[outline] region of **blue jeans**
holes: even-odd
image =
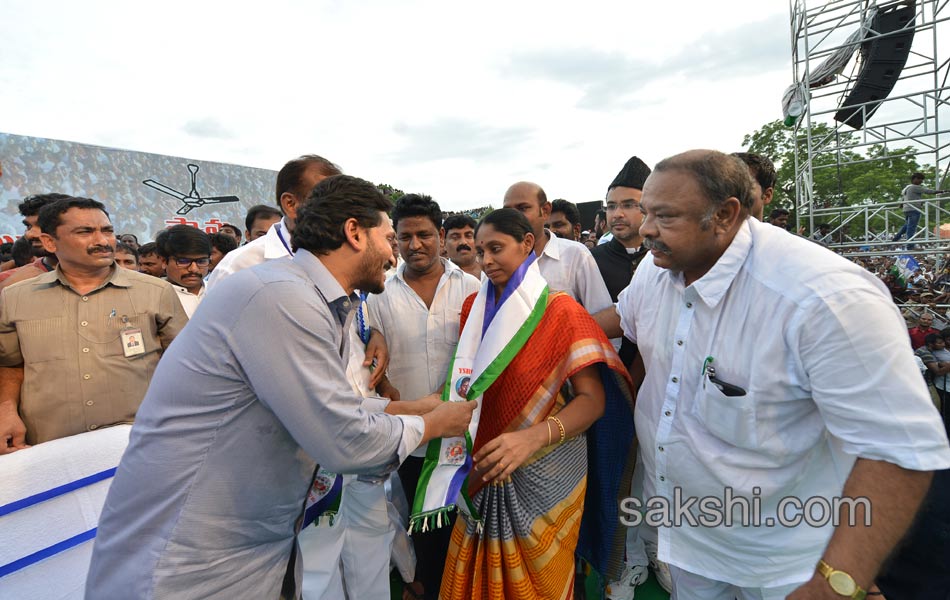
[[[897,241],[901,236],[906,234],[908,240],[914,236],[916,232],[918,223],[922,212],[916,211],[904,213],[905,217],[905,222],[895,235],[892,241]],[[908,248],[913,247],[909,243]]]

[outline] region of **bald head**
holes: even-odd
[[[528,219],[532,226],[536,241],[535,247],[538,251],[546,243],[545,224],[551,213],[551,206],[547,199],[546,194],[540,186],[531,182],[522,181],[511,185],[505,193],[503,204],[505,208],[512,208],[519,211]]]
[[[535,202],[539,208],[547,203],[546,195],[543,189],[537,184],[532,182],[522,181],[511,185],[506,192],[504,198],[505,206],[508,206],[509,199],[528,199]]]

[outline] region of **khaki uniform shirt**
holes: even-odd
[[[0,366],[24,365],[24,378],[20,396],[19,411],[27,429],[27,443],[35,444],[96,429],[100,427],[133,420],[161,355],[188,320],[174,290],[166,281],[115,267],[109,279],[94,291],[81,296],[72,289],[59,269],[9,287],[0,292]],[[121,336],[122,331],[131,328],[140,329],[145,352],[132,357],[125,357]]]

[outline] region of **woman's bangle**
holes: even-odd
[[[546,420],[546,423],[548,435],[548,439],[547,446],[550,446],[552,442],[552,432],[550,426],[550,420]]]
[[[559,441],[559,445],[565,441],[566,435],[565,429],[562,423],[558,417],[554,416],[550,416],[546,418],[555,422],[558,427],[559,432],[560,436]]]

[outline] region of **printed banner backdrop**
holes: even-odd
[[[170,225],[185,223],[214,234],[225,221],[244,229],[244,218],[248,208],[257,204],[275,205],[274,194],[276,171],[103,147],[70,142],[0,133],[0,242],[11,241],[23,234],[22,218],[16,208],[22,199],[32,194],[56,192],[95,199],[103,203],[110,214],[117,233],[134,233],[141,243],[153,240],[158,231]]]

